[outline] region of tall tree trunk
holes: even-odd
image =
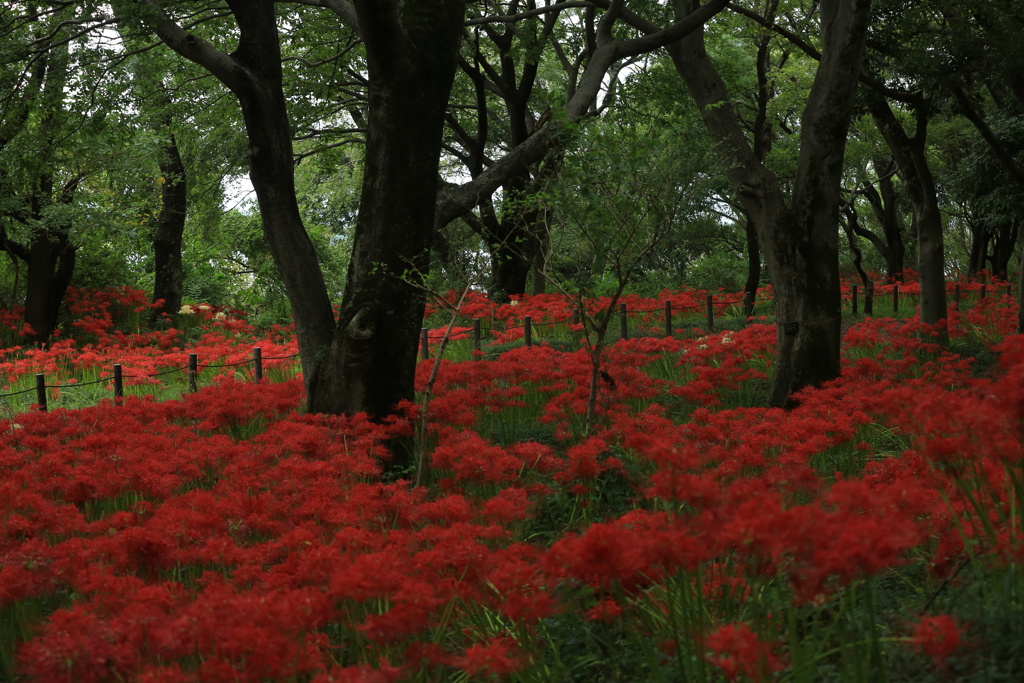
[[[913,137],[908,136],[883,97],[872,94],[869,100],[870,112],[898,164],[913,207],[915,232],[918,240],[918,266],[920,281],[920,314],[922,323],[935,325],[947,319],[947,305],[945,283],[945,265],[942,218],[938,203],[936,186],[925,155],[928,118],[922,109],[916,113],[916,129]]]
[[[753,301],[760,284],[762,267],[760,246],[757,234],[757,229],[750,214],[746,214],[745,231],[747,247],[747,276],[744,288],[745,298],[751,302],[750,310],[745,311],[746,316],[752,315]]]
[[[905,245],[900,221],[896,191],[892,179],[897,166],[892,158],[877,158],[872,161],[876,172],[879,177],[877,190],[872,183],[864,182],[862,193],[868,200],[875,216],[882,228],[884,239],[884,249],[876,240],[871,240],[886,261],[886,275],[891,281],[904,282]]]
[[[1017,334],[1024,334],[1024,246],[1022,246],[1019,262],[1019,269],[1017,287],[1017,299],[1019,311],[1017,330]]]
[[[284,282],[300,347],[302,368],[308,394],[315,376],[317,364],[330,342],[334,326],[333,312],[315,250],[302,222],[295,193],[292,140],[283,87],[283,73],[274,0],[226,0],[239,28],[238,48],[230,54],[222,52],[206,41],[178,26],[164,11],[156,0],[148,0],[148,18],[162,40],[175,51],[207,69],[233,92],[240,103],[249,144],[250,178],[257,198],[265,238]]]
[[[183,291],[182,243],[186,219],[187,203],[187,182],[186,171],[171,126],[170,117],[165,120],[165,131],[168,136],[159,165],[163,181],[161,192],[161,210],[153,237],[155,276],[153,302],[164,301],[155,313],[177,314],[181,307]]]
[[[975,219],[970,224],[971,244],[968,263],[968,277],[974,279],[986,266],[986,258],[988,251],[988,245],[990,237],[988,230],[982,221]]]
[[[1002,220],[993,236],[992,251],[988,258],[991,265],[990,271],[997,279],[1007,281],[1009,263],[1017,242],[1020,220],[1011,218]]]
[[[778,354],[770,397],[772,405],[789,405],[791,394],[806,386],[815,386],[839,376],[841,313],[838,250],[839,183],[857,78],[860,71],[870,13],[869,0],[824,0],[821,4],[822,57],[801,121],[801,151],[792,195],[788,205],[777,178],[757,160],[741,128],[725,86],[706,53],[703,30],[697,30],[667,48],[675,66],[701,110],[703,120],[717,144],[728,177],[746,212],[753,217],[775,291],[778,322]],[[677,17],[700,6],[698,0],[675,0]]]
[[[366,49],[369,78],[368,126],[361,200],[346,288],[333,338],[310,394],[309,405],[312,411],[349,414],[364,411],[378,418],[396,413],[398,402],[412,397],[417,355],[415,340],[423,318],[425,295],[420,285],[429,267],[429,250],[432,240],[444,116],[456,66],[464,11],[463,5],[442,0],[356,0],[356,10]],[[400,468],[407,463],[393,461],[392,466]]]
[[[531,271],[531,295],[545,294],[547,279],[546,275],[547,261],[550,249],[550,232],[551,210],[543,210],[538,223],[538,228],[535,232],[538,240],[538,247],[534,255]]]

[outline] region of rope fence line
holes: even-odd
[[[146,375],[124,375],[121,364],[113,364],[113,376],[88,382],[58,385],[46,385],[44,373],[36,373],[36,387],[0,395],[0,400],[36,391],[39,412],[47,412],[47,389],[71,389],[109,382],[113,382],[115,400],[123,398],[123,380],[134,378],[154,378],[188,370],[189,392],[196,393],[199,368],[215,369],[253,364],[253,381],[259,383],[263,378],[263,361],[292,359],[299,357],[300,353],[274,357],[263,357],[261,347],[253,347],[253,358],[232,363],[214,364],[198,364],[198,353],[189,353],[189,365]],[[770,302],[773,298],[747,295],[742,299],[728,301],[717,301],[709,293],[704,304],[673,307],[671,300],[665,300],[663,309],[644,309],[629,311],[626,303],[619,303],[619,330],[621,339],[629,339],[629,315],[664,313],[664,337],[674,336],[672,312],[706,308],[708,332],[714,332],[714,307],[744,304],[744,324],[752,317],[755,304]],[[525,346],[533,347],[532,330],[537,327],[582,323],[580,309],[573,309],[572,318],[534,323],[531,315],[524,315],[522,324],[511,326],[495,326],[492,318],[488,333],[522,329]],[[429,335],[428,327],[421,329],[420,341],[421,358],[429,359],[429,341],[443,339],[445,335]],[[865,315],[872,315],[875,296],[874,283],[869,282],[863,293]],[[472,331],[473,351],[481,351],[481,318],[474,316]],[[853,315],[858,313],[859,285],[852,285],[850,297],[842,296],[843,303],[849,299]],[[899,313],[900,291],[899,282],[892,285],[892,301],[893,313]],[[961,296],[960,283],[953,283],[954,306],[959,307]],[[987,285],[981,284],[979,302],[987,297]],[[1012,296],[1012,285],[1006,284],[1006,296]]]
[[[198,371],[201,367],[210,369],[234,367],[253,364],[253,375],[255,383],[263,379],[263,361],[287,360],[299,357],[299,353],[280,356],[266,357],[262,356],[262,348],[257,346],[253,348],[253,358],[232,363],[212,364],[198,364],[198,354],[190,352],[188,365],[149,374],[124,374],[121,363],[114,364],[112,376],[88,382],[52,385],[45,383],[45,373],[37,373],[35,377],[36,387],[7,393],[0,394],[0,400],[36,391],[36,403],[40,412],[48,412],[48,389],[71,389],[104,383],[113,382],[114,400],[123,398],[123,380],[133,378],[155,378],[188,370],[189,391],[194,394],[197,390]]]

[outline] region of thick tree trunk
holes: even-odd
[[[991,265],[990,272],[999,280],[1007,281],[1009,262],[1016,245],[1020,221],[1013,219],[1004,219],[995,232],[992,247],[992,251],[988,258]]]
[[[807,386],[815,386],[839,376],[841,319],[838,253],[839,184],[855,87],[863,56],[871,3],[866,0],[843,2],[828,0],[821,3],[822,57],[801,123],[801,150],[793,194],[788,206],[777,178],[757,160],[740,126],[724,84],[709,59],[704,46],[703,31],[698,30],[667,48],[676,68],[696,102],[723,159],[727,175],[744,208],[754,220],[774,288],[778,321],[778,354],[770,397],[772,405],[788,405],[793,392]],[[677,17],[697,8],[697,0],[676,0]]]
[[[33,332],[25,337],[30,342],[47,343],[56,326],[60,307],[73,274],[77,247],[69,243],[66,230],[52,235],[44,228],[37,228],[33,233],[32,242],[28,250],[27,289],[24,320]]]
[[[939,209],[936,186],[925,156],[925,146],[927,131],[927,118],[923,111],[917,113],[915,134],[911,139],[896,118],[885,99],[873,94],[869,100],[870,112],[900,168],[900,174],[908,191],[914,211],[914,228],[918,241],[918,266],[920,281],[920,314],[922,323],[935,325],[947,319],[947,305],[945,285],[945,265],[942,216]]]
[[[398,402],[413,398],[417,352],[415,341],[423,316],[426,295],[420,286],[429,266],[429,250],[432,238],[444,115],[455,71],[464,11],[462,3],[433,0],[399,3],[395,0],[359,0],[355,6],[366,47],[369,76],[368,126],[362,194],[346,288],[333,338],[310,394],[309,406],[312,411],[349,414],[364,411],[377,418],[395,414]],[[392,461],[392,467],[400,468],[407,463]]]
[[[182,244],[187,212],[187,183],[186,170],[168,119],[165,125],[168,141],[164,148],[164,154],[159,163],[161,174],[164,180],[161,193],[161,210],[153,237],[155,276],[153,302],[164,301],[155,313],[177,314],[181,307],[183,290]]]
[[[525,294],[532,264],[533,254],[525,254],[518,244],[510,245],[506,241],[491,245],[492,280],[489,290],[489,297],[493,301],[500,303],[507,303],[512,295],[521,295]]]
[[[986,266],[986,258],[988,250],[989,234],[983,223],[978,220],[973,220],[970,225],[971,243],[968,264],[968,277],[974,279]]]
[[[45,209],[54,199],[53,177],[47,174],[41,177],[29,202],[33,227],[31,231],[31,241],[27,248],[19,247],[15,250],[27,264],[25,313],[24,320],[31,330],[25,339],[35,343],[47,343],[56,326],[60,308],[74,271],[77,247],[70,242],[67,226],[48,224]],[[58,202],[69,203],[78,184],[77,179],[67,184],[59,194]]]

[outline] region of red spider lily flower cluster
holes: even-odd
[[[675,608],[665,592],[684,589],[708,604],[753,601],[766,581],[783,587],[797,606],[823,605],[845,589],[922,556],[936,577],[949,577],[970,552],[997,567],[1024,560],[1015,514],[1024,450],[1024,341],[1012,335],[994,347],[1002,365],[992,376],[974,377],[971,362],[942,349],[917,322],[876,319],[854,324],[845,337],[843,378],[800,394],[792,411],[746,406],[736,400],[769,381],[777,329],[767,324],[685,338],[622,340],[607,348],[596,426],[582,437],[592,365],[586,350],[560,351],[545,344],[506,351],[494,360],[442,361],[427,415],[431,488],[381,479],[388,443],[411,437],[421,405],[383,424],[356,417],[303,416],[301,380],[251,384],[227,377],[173,402],[133,398],[77,410],[19,414],[0,423],[0,608],[47,604],[47,615],[18,646],[17,670],[36,679],[186,681],[307,679],[393,681],[422,674],[499,679],[537,664],[544,645],[541,626],[560,614],[578,613],[583,623],[626,629],[647,609],[643,636],[659,644],[689,637],[727,679],[766,680],[787,667],[786,636],[773,621],[691,621],[685,629],[651,631],[651,613],[664,620]],[[276,356],[296,349],[288,329],[257,333],[235,312],[199,308],[195,344],[184,350],[180,331],[134,332],[118,328],[117,310],[143,314],[148,304],[130,291],[73,296],[84,339],[65,338],[45,348],[8,351],[2,370],[11,379],[41,368],[65,373],[119,362],[139,373],[184,363],[188,350],[228,362],[247,358],[255,341]],[[555,323],[573,314],[562,298],[533,297],[500,307],[471,292],[462,313],[508,325],[527,315]],[[904,638],[938,663],[959,647],[960,630],[948,616],[924,617]],[[573,506],[580,518],[554,539],[528,533],[537,511],[557,501]],[[634,496],[634,509],[593,520],[585,516],[608,481],[620,482]],[[966,313],[977,329],[1004,331],[1017,314],[1012,303],[994,298]],[[665,293],[677,308],[702,305],[705,292]],[[628,298],[633,310],[656,309],[657,301]],[[417,379],[423,389],[434,361],[423,361]],[[873,437],[887,429],[893,448]]]

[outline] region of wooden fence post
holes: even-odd
[[[670,300],[666,300],[664,303],[665,329],[665,333],[666,337],[673,337],[672,314],[672,306]]]
[[[481,323],[479,317],[473,319],[473,345],[474,351],[480,351]]]
[[[894,283],[893,290],[893,311],[894,315],[898,314],[899,308],[899,285]]]
[[[708,331],[714,331],[714,322],[713,299],[712,295],[708,294],[706,298],[707,317],[707,321]]]
[[[47,402],[47,394],[44,374],[39,373],[35,375],[36,379],[36,383],[37,403],[39,411],[44,413],[48,411]]]
[[[421,328],[421,358],[425,360],[429,358],[428,331],[428,329],[424,327],[425,328]]]
[[[524,316],[524,333],[525,345],[528,347],[532,347],[532,333],[531,316]]]
[[[115,402],[119,399],[123,399],[123,371],[122,364],[114,364],[113,369],[113,386]]]
[[[197,390],[198,359],[197,353],[190,353],[188,362],[189,382],[190,392],[195,393]]]
[[[858,311],[858,285],[852,285],[852,314],[856,315]]]
[[[258,383],[262,380],[263,376],[262,349],[258,346],[253,348],[254,372],[254,382]]]
[[[625,303],[620,303],[619,314],[620,312],[620,335],[621,339],[628,339],[628,329],[627,308]]]

